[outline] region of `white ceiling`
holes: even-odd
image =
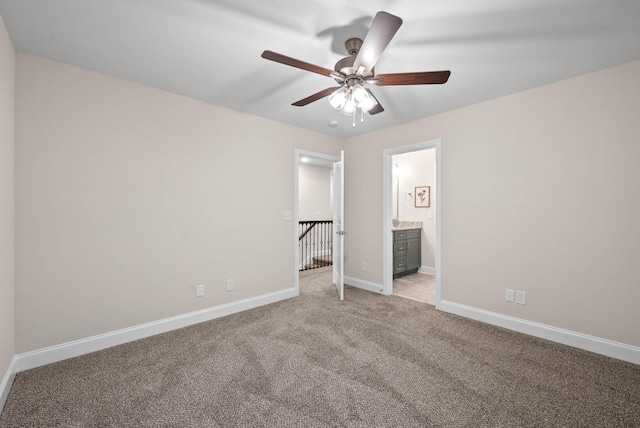
[[[321,0],[0,0],[0,13],[17,49],[267,118],[346,138],[640,58],[640,0],[371,0],[367,1]],[[262,59],[260,55],[266,49],[332,69],[336,61],[345,56],[344,41],[352,36],[364,37],[374,15],[380,9],[402,17],[404,23],[376,65],[376,73],[451,70],[453,74],[445,85],[370,87],[386,110],[352,127],[351,120],[332,109],[325,98],[304,107],[292,107],[291,103],[335,84],[332,79]],[[327,126],[332,119],[341,122],[337,129]]]

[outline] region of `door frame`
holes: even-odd
[[[440,309],[441,301],[442,271],[441,267],[442,253],[442,205],[441,201],[442,191],[442,160],[441,139],[435,139],[404,146],[390,148],[383,150],[382,162],[383,172],[382,176],[383,186],[382,205],[383,209],[382,224],[382,252],[383,258],[382,262],[383,284],[382,294],[389,295],[393,292],[393,268],[392,233],[391,229],[393,216],[392,197],[393,187],[392,183],[393,177],[392,173],[393,156],[395,155],[430,149],[436,149],[436,199],[436,223],[435,232],[436,238],[435,253],[435,268],[436,282],[435,291],[436,309]]]
[[[294,150],[294,200],[292,222],[293,220],[292,231],[293,229],[294,255],[293,261],[294,277],[294,286],[296,295],[299,295],[299,257],[298,244],[299,238],[298,234],[299,212],[299,166],[303,157],[314,159],[332,164],[336,162],[340,162],[340,155],[333,155],[296,148]],[[334,193],[333,198],[337,197]]]
[[[344,217],[345,212],[344,205],[344,173],[345,169],[344,150],[341,150],[339,162],[334,162],[332,171],[333,175],[332,179],[333,197],[333,226],[334,234],[332,242],[333,244],[333,258],[332,262],[333,268],[333,281],[337,289],[340,301],[344,300],[344,226]]]

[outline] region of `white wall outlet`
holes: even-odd
[[[232,291],[234,288],[234,279],[227,279],[226,282],[226,291]]]
[[[368,270],[368,266],[366,262],[363,262],[362,265],[362,271],[365,272]]]
[[[514,294],[514,290],[510,289],[506,289],[505,292],[505,300],[508,302],[514,302],[515,300]]]
[[[204,296],[204,285],[197,285],[196,288],[196,295],[197,297],[201,297]]]
[[[516,291],[515,300],[516,303],[522,305],[526,305],[526,292],[522,291]]]
[[[286,221],[291,221],[292,219],[292,211],[288,210],[284,210],[286,211],[283,211],[283,220]]]

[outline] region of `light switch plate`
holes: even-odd
[[[516,291],[515,300],[516,303],[522,305],[526,305],[526,292],[522,291]]]

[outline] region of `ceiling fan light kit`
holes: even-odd
[[[304,106],[327,96],[331,106],[345,115],[353,117],[353,126],[355,126],[355,117],[359,109],[361,113],[361,121],[364,121],[364,111],[372,115],[381,113],[384,109],[371,91],[365,87],[368,83],[380,86],[438,84],[446,83],[450,75],[450,71],[381,74],[376,76],[374,72],[375,64],[398,30],[402,23],[402,19],[386,12],[382,11],[377,13],[364,40],[357,38],[350,38],[344,43],[349,56],[338,61],[332,70],[292,58],[267,50],[263,52],[262,57],[269,60],[326,76],[334,79],[340,86],[325,89],[292,104],[299,107]]]
[[[351,116],[355,114],[357,109],[369,112],[378,103],[367,91],[360,82],[357,82],[356,79],[352,79],[345,85],[340,87],[331,94],[328,99],[330,104],[336,109],[347,116]]]

